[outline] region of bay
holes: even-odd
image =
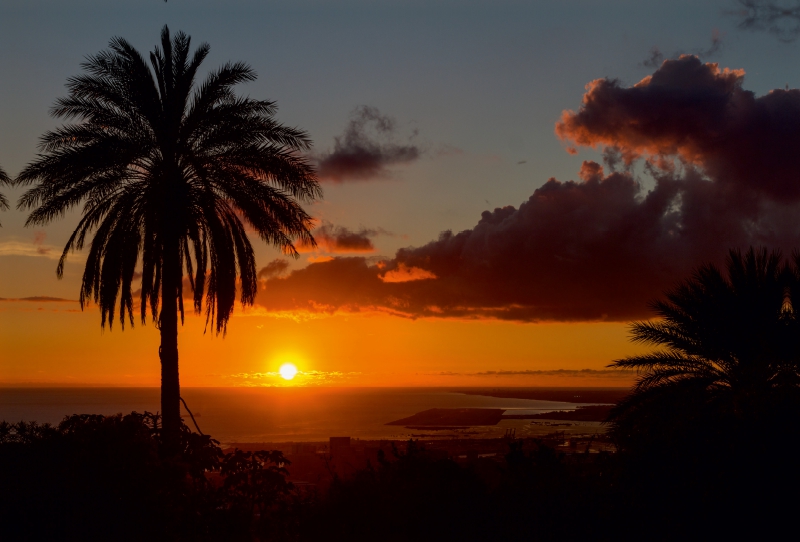
[[[449,388],[183,388],[182,394],[202,431],[222,442],[325,442],[330,436],[348,436],[361,439],[407,439],[420,432],[401,427],[384,424],[432,408],[502,408],[526,413],[576,409],[576,403],[468,395]],[[156,388],[0,388],[0,419],[10,422],[27,421],[56,424],[69,414],[112,414],[160,410],[160,390]],[[462,434],[476,438],[500,436],[510,427],[524,429],[527,423],[505,419],[496,426],[472,428]],[[191,419],[184,413],[185,420],[191,427]]]

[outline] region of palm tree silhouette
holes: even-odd
[[[623,445],[658,432],[666,439],[688,430],[693,422],[726,430],[762,423],[768,412],[773,414],[786,399],[795,398],[800,380],[799,366],[798,317],[792,302],[800,294],[797,268],[783,264],[780,253],[751,249],[747,252],[729,251],[726,275],[713,265],[705,265],[652,305],[658,320],[632,324],[632,341],[662,347],[658,351],[614,361],[609,367],[638,370],[640,374],[631,394],[613,409],[610,416],[611,431]]]
[[[44,134],[40,146],[42,153],[20,173],[15,182],[24,185],[36,184],[20,197],[18,208],[33,209],[25,225],[46,224],[83,202],[82,218],[66,244],[56,271],[61,278],[68,252],[82,249],[88,235],[92,235],[79,297],[82,308],[92,299],[101,310],[101,326],[113,326],[116,313],[124,329],[126,317],[133,326],[134,299],[131,289],[141,259],[140,317],[144,324],[148,310],[160,329],[161,403],[165,444],[174,447],[180,424],[180,392],[178,366],[178,313],[183,322],[184,269],[196,312],[200,313],[205,300],[206,323],[224,334],[239,288],[241,304],[252,304],[258,289],[255,260],[245,223],[265,241],[296,257],[293,241],[314,244],[311,218],[300,205],[322,196],[312,165],[299,153],[312,145],[306,132],[281,125],[274,118],[276,103],[236,96],[232,87],[257,77],[245,63],[228,63],[208,75],[202,85],[194,86],[198,68],[209,52],[208,44],[201,44],[190,57],[190,37],[180,31],[171,39],[166,25],[161,32],[161,45],[150,54],[150,63],[123,38],[111,39],[109,49],[88,58],[82,65],[86,73],[68,79],[68,97],[59,99],[51,111],[55,117],[80,120]]]
[[[2,168],[0,168],[0,185],[10,184],[11,180]],[[8,201],[3,194],[0,194],[0,210],[4,210],[9,208]]]

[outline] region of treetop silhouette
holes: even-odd
[[[684,424],[679,433],[694,419],[726,421],[742,428],[740,424],[763,425],[766,419],[796,402],[800,386],[800,320],[796,306],[800,308],[800,254],[794,254],[791,263],[784,263],[780,253],[751,249],[743,254],[735,249],[729,252],[725,272],[710,264],[699,267],[692,276],[665,294],[665,298],[651,303],[658,319],[632,324],[632,341],[662,347],[657,351],[614,361],[609,367],[635,369],[641,373],[631,393],[612,410],[610,418],[612,432],[622,439],[643,437],[677,424]]]
[[[0,166],[0,185],[10,184],[11,180],[4,170]],[[0,193],[0,210],[5,210],[9,208],[8,201],[4,195]]]
[[[186,271],[196,313],[205,305],[207,324],[223,334],[235,304],[237,288],[242,305],[252,304],[257,291],[256,262],[245,224],[266,242],[296,257],[295,241],[314,246],[312,218],[300,206],[322,196],[311,164],[299,153],[312,146],[307,132],[280,124],[274,119],[276,103],[235,95],[234,86],[256,79],[256,74],[246,63],[230,62],[209,74],[201,85],[194,85],[198,70],[210,49],[203,43],[190,55],[190,37],[179,31],[172,39],[166,25],[161,32],[161,44],[146,59],[123,38],[112,38],[108,49],[90,57],[82,64],[85,73],[68,79],[68,96],[57,100],[51,112],[55,117],[79,121],[43,134],[40,154],[19,174],[14,184],[33,185],[19,200],[18,208],[32,210],[25,225],[46,224],[82,203],[82,218],[66,244],[56,271],[60,278],[69,252],[82,249],[91,237],[80,293],[81,307],[93,299],[101,310],[101,325],[112,327],[116,316],[133,324],[134,299],[131,285],[141,269],[140,318],[145,323],[148,310],[161,332],[162,410],[165,434],[175,434],[180,423],[177,335],[178,313],[183,321],[183,275]]]

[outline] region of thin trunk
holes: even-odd
[[[180,412],[180,394],[178,352],[178,302],[177,297],[178,285],[176,281],[180,279],[177,243],[165,243],[162,276],[162,306],[160,318],[160,327],[161,345],[159,350],[161,363],[161,399],[163,438],[166,453],[173,456],[178,450],[181,419]]]

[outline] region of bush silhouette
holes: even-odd
[[[250,540],[256,527],[255,511],[265,511],[292,488],[284,478],[286,460],[280,452],[243,452],[239,449],[224,455],[216,440],[193,432],[181,425],[180,454],[162,454],[160,417],[149,413],[133,413],[124,416],[76,415],[67,417],[57,426],[22,422],[15,424],[0,422],[0,515],[4,535],[13,540],[219,540]]]

